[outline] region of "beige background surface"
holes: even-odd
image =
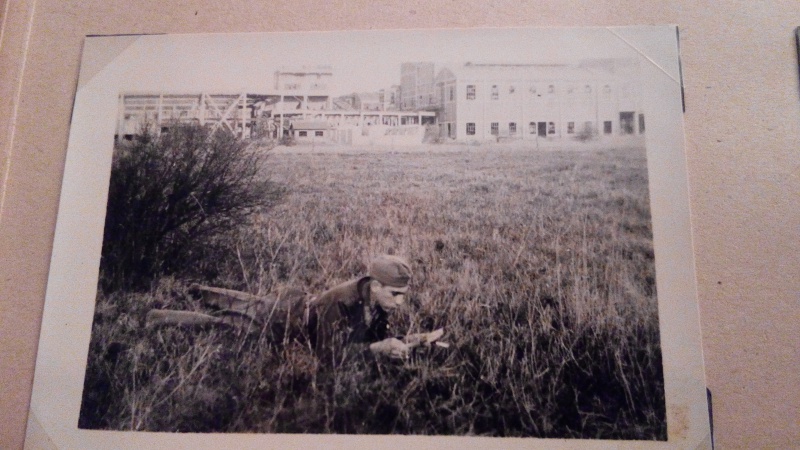
[[[677,23],[680,27],[686,110],[686,137],[698,289],[708,384],[714,395],[714,429],[718,448],[795,448],[800,446],[800,366],[800,171],[800,90],[794,28],[800,24],[800,10],[796,1],[740,2],[648,1],[381,1],[335,1],[211,2],[184,0],[166,6],[159,1],[107,1],[9,0],[2,2],[3,24],[0,42],[0,268],[0,448],[19,448],[22,444],[68,132],[83,37],[87,34],[261,31],[499,26],[618,25]]]

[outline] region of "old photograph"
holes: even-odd
[[[608,29],[489,29],[461,30],[87,37],[87,51],[97,59],[82,66],[81,85],[100,78],[117,80],[114,88],[75,105],[102,116],[107,167],[103,192],[88,343],[84,348],[78,429],[137,432],[456,436],[466,437],[668,441],[665,375],[651,192],[653,140],[648,139],[653,112],[643,65],[652,64],[631,41]]]

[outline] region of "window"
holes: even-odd
[[[593,123],[590,121],[586,121],[584,124],[584,131],[588,133],[592,133],[593,131]]]
[[[494,100],[498,100],[499,98],[499,90],[497,85],[493,85],[491,91],[491,99]]]
[[[568,122],[567,127],[567,133],[570,134],[574,134],[575,128],[575,122]]]
[[[612,121],[604,121],[604,134],[611,134],[612,132]]]
[[[591,85],[585,85],[584,90],[585,93],[590,93],[592,92],[592,88]]]
[[[515,88],[512,84],[512,86],[509,86],[509,94],[514,94],[515,92]]]
[[[449,101],[454,101],[455,97],[455,88],[451,86],[450,88],[449,86]]]
[[[516,128],[516,124],[515,122],[511,122],[510,124],[509,122],[509,134],[511,135],[515,135],[517,130]]]
[[[469,135],[475,135],[476,130],[475,123],[467,123],[466,126],[466,134]]]
[[[494,122],[492,123],[491,124],[491,134],[494,135],[499,135],[499,124],[498,122]]]
[[[316,131],[315,132],[315,136],[320,137],[324,136],[324,132],[320,130]]]
[[[642,134],[645,132],[645,121],[644,114],[640,113],[638,117],[639,117],[639,133]]]
[[[529,125],[529,134],[536,134],[537,130],[537,126],[536,122],[530,122]]]
[[[299,137],[306,137],[307,135],[307,131],[299,131],[298,134]]]
[[[548,94],[554,94],[555,92],[555,88],[552,84],[548,86]]]
[[[469,100],[474,100],[476,97],[476,89],[475,85],[467,85],[466,90],[466,99]]]
[[[532,94],[536,94],[537,90],[536,92],[536,88],[535,86],[531,86],[529,89],[529,93]]]
[[[607,94],[611,93],[611,89],[609,85],[604,85],[603,90],[604,93]]]
[[[575,87],[573,86],[569,86],[567,89],[567,94],[573,94],[575,90]]]
[[[548,132],[547,130],[548,135],[557,133],[556,132],[555,130],[555,126],[554,122],[548,122]]]

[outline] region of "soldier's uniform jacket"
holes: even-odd
[[[214,315],[188,311],[152,310],[147,313],[146,322],[148,326],[160,326],[167,325],[190,326],[222,325],[257,330],[260,325],[267,325],[273,341],[285,343],[295,339],[308,341],[323,364],[336,366],[350,354],[368,350],[368,346],[351,345],[356,343],[367,344],[385,340],[388,328],[387,313],[380,305],[381,298],[371,299],[371,283],[374,279],[382,287],[395,287],[402,290],[407,288],[411,274],[410,267],[404,259],[395,256],[383,255],[374,259],[370,266],[369,275],[342,283],[324,292],[317,299],[311,299],[301,289],[291,288],[262,297],[234,290],[197,285],[190,288],[194,295],[200,295],[206,304],[218,308]]]
[[[385,339],[388,327],[387,314],[382,308],[370,299],[370,282],[374,279],[366,276],[342,283],[324,292],[317,299],[312,299],[300,289],[290,288],[276,295],[261,297],[227,289],[204,287],[198,289],[205,302],[226,311],[224,315],[217,316],[183,311],[151,311],[148,315],[148,322],[154,325],[161,322],[181,325],[206,324],[223,324],[252,329],[252,323],[267,325],[273,341],[308,340],[321,362],[334,366],[343,360],[346,354],[366,350],[366,346],[352,346],[356,343],[368,344]]]
[[[372,343],[386,338],[388,329],[387,315],[385,311],[370,301],[370,277],[363,277],[342,283],[330,289],[308,304],[309,309],[307,323],[310,340],[318,356],[323,363],[335,366],[344,359],[346,353],[358,352],[366,349],[361,346],[345,347],[354,343]]]

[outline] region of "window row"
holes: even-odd
[[[556,127],[555,122],[529,122],[528,134],[543,136],[552,135],[556,134]],[[500,122],[490,122],[490,134],[497,136],[500,134]],[[476,124],[471,122],[466,124],[466,135],[471,136],[476,135]],[[612,121],[603,121],[603,134],[611,134],[613,131]],[[518,131],[517,122],[509,122],[507,130],[509,135],[516,135]],[[583,122],[583,132],[594,132],[594,123],[590,121]],[[567,122],[567,134],[576,134],[576,123],[572,121]],[[643,115],[640,119],[640,132],[644,132],[644,122]],[[632,130],[630,132],[626,134],[632,134]]]
[[[306,137],[308,136],[308,132],[306,131],[298,131],[298,137]],[[321,137],[325,136],[324,135],[324,132],[322,131],[314,131],[314,136]]]
[[[476,85],[466,85],[466,100],[475,100],[477,92]],[[500,96],[500,89],[498,85],[491,85],[490,99],[495,100],[499,100]],[[555,85],[551,84],[546,87],[546,94],[555,94],[556,90]],[[574,86],[569,86],[566,90],[566,94],[574,94],[579,89]],[[592,86],[588,84],[583,86],[583,93],[588,94],[592,93]],[[508,95],[514,95],[518,89],[513,85],[508,86]],[[529,86],[529,94],[537,95],[537,86]],[[610,85],[603,85],[603,93],[607,94],[611,92],[611,88]],[[451,91],[451,100],[453,99]]]

